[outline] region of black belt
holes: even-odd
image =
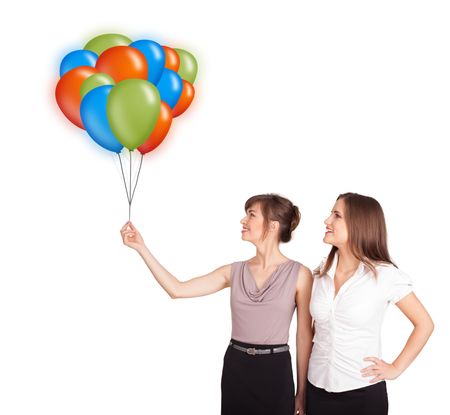
[[[252,347],[248,348],[237,345],[230,341],[229,345],[236,349],[240,351],[245,352],[250,355],[265,354],[279,353],[287,351],[289,351],[289,345],[287,345],[279,347],[273,347],[265,349],[259,349]]]

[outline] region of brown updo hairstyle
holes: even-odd
[[[269,231],[269,221],[279,221],[279,241],[284,242],[289,242],[292,237],[292,233],[299,224],[301,216],[299,209],[289,200],[277,194],[270,193],[252,196],[245,202],[245,212],[255,204],[259,204],[264,220],[264,228],[263,239],[265,239]]]

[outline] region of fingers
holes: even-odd
[[[121,233],[121,234],[123,241],[124,244],[128,244],[127,243],[136,241],[136,232],[124,227],[127,226],[128,223],[122,228]]]
[[[366,361],[370,361],[376,364],[380,363],[382,361],[376,357],[367,357],[362,360]]]
[[[382,375],[379,375],[377,376],[368,382],[371,384],[381,381],[385,379]]]
[[[366,373],[371,371],[372,370],[377,368],[377,366],[376,365],[373,365],[369,366],[361,370],[361,373]]]
[[[129,221],[127,222],[126,222],[124,226],[121,228],[120,233],[122,234],[126,231],[130,230],[136,232],[136,229],[133,224]]]
[[[129,221],[127,222],[126,222],[124,226],[121,228],[121,233],[125,231],[125,230],[129,228],[129,225],[132,223]]]
[[[365,377],[369,377],[374,376],[374,378],[370,379],[369,383],[372,384],[380,381],[385,379],[385,373],[387,364],[381,359],[374,357],[367,357],[362,360],[371,362],[375,363],[361,370],[362,376]]]
[[[123,233],[123,237],[124,241],[126,239],[134,239],[136,235],[136,233],[132,231],[126,231]]]
[[[131,222],[132,221],[129,221],[125,223],[125,224],[121,229],[120,231],[123,242],[124,245],[137,249],[137,247],[141,247],[144,243],[140,234]]]
[[[369,369],[371,369],[377,367],[377,365],[375,364],[373,365],[371,365],[367,367],[362,369],[361,372],[363,372]]]
[[[374,379],[378,379],[379,376],[381,376],[381,367],[380,367],[382,362],[381,360],[375,357],[367,357],[362,360],[371,362],[374,363],[374,364],[367,367],[361,370],[362,377],[370,377],[374,376],[376,377],[372,379],[368,382],[370,383],[374,383]]]
[[[381,369],[377,368],[376,368],[362,374],[363,377],[377,376],[381,375],[382,371]]]

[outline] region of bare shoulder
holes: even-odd
[[[312,280],[313,277],[312,274],[311,270],[307,267],[305,265],[301,264],[299,268],[298,275],[298,280]]]
[[[307,267],[305,265],[301,264],[299,268],[297,280],[297,289],[300,290],[304,290],[304,289],[312,286],[313,278],[311,270]]]

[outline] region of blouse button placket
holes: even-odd
[[[331,294],[330,299],[330,309],[329,332],[329,342],[328,346],[329,348],[328,357],[328,361],[329,367],[328,365],[329,372],[331,372],[335,355],[334,349],[335,345],[335,307],[334,290],[330,290]],[[334,289],[334,283],[333,286]]]
[[[330,329],[330,350],[329,354],[330,358],[330,361],[333,361],[335,352],[334,353],[335,345],[335,307],[334,300],[331,306]]]

